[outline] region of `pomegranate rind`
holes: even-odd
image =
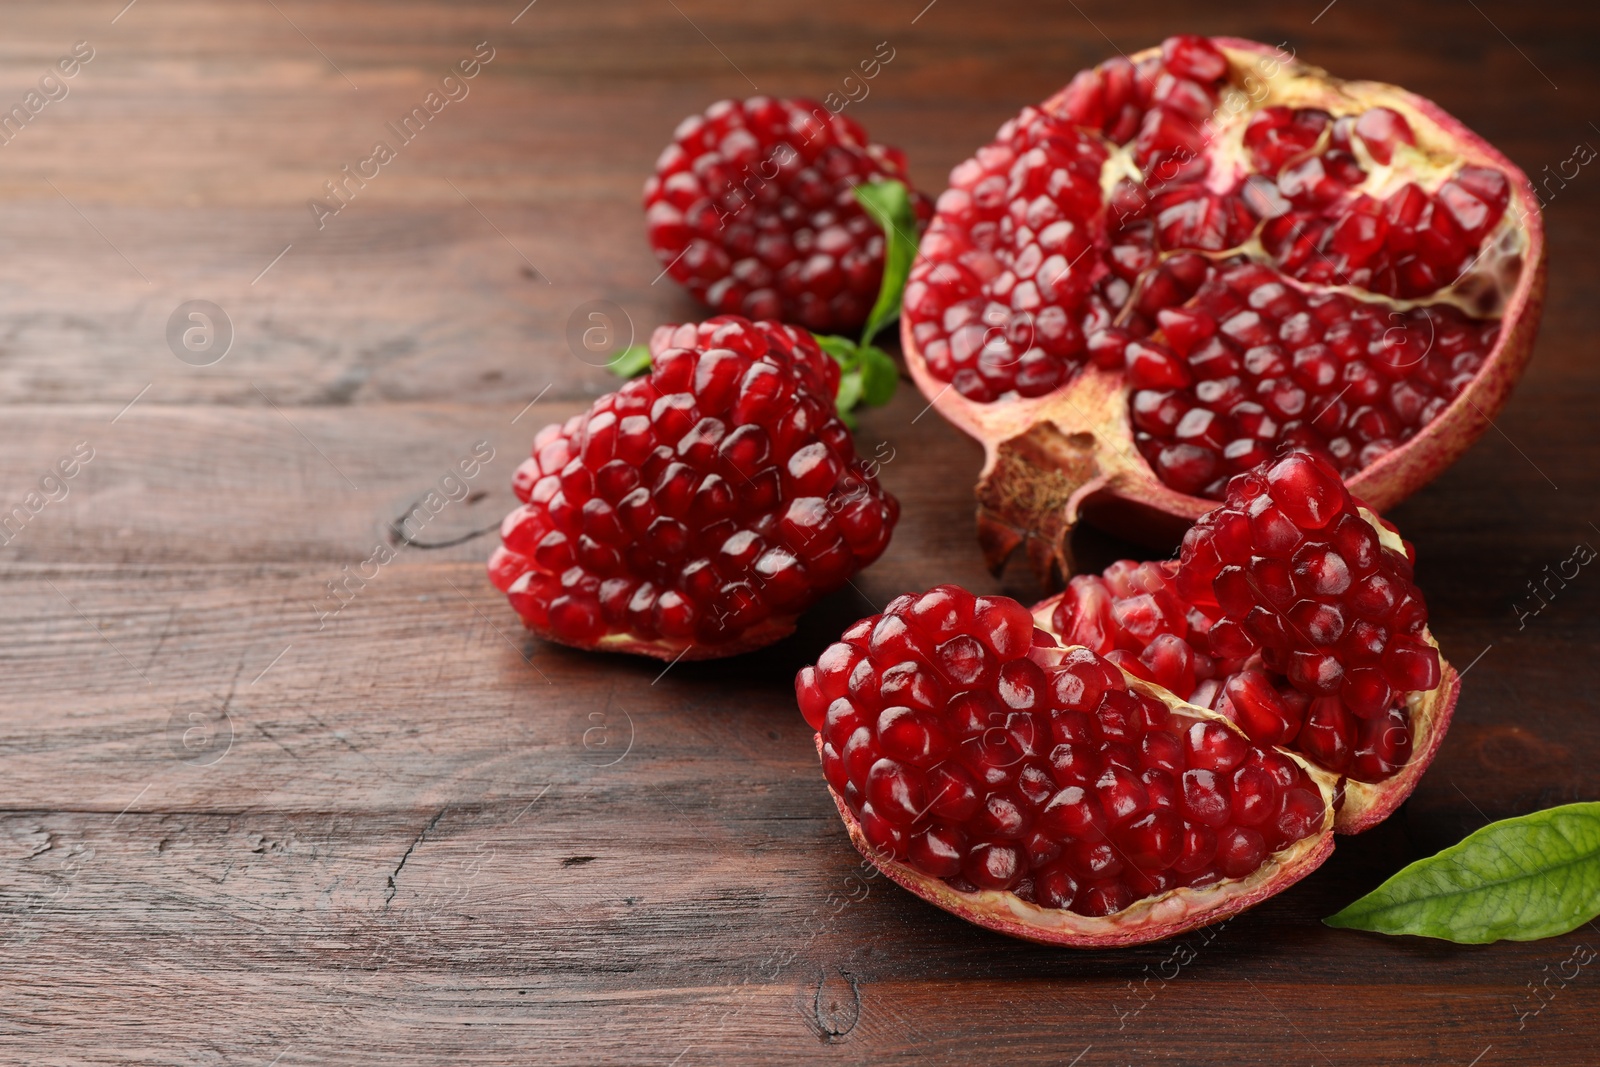
[[[1333,826],[1337,834],[1355,834],[1365,831],[1388,817],[1410,796],[1437,753],[1450,724],[1460,689],[1459,676],[1440,651],[1441,681],[1433,690],[1407,694],[1406,702],[1411,724],[1413,744],[1412,755],[1406,764],[1392,776],[1379,782],[1364,782],[1343,778],[1344,800],[1337,810]],[[1053,618],[1056,607],[1064,597],[1064,592],[1047,598],[1029,609],[1038,628],[1054,635]],[[1278,747],[1280,751],[1312,769],[1319,782],[1331,773],[1310,762],[1293,749]],[[1435,649],[1440,648],[1431,632],[1425,627],[1419,636]],[[1166,692],[1136,679],[1133,684],[1158,692]]]
[[[1335,777],[1291,751],[1283,752],[1305,770],[1324,799],[1324,824],[1315,832],[1266,858],[1262,866],[1243,879],[1226,880],[1205,888],[1180,888],[1136,901],[1121,911],[1100,918],[1035,905],[1007,891],[985,890],[966,892],[906,864],[882,857],[872,846],[842,796],[827,787],[853,844],[863,857],[896,884],[924,900],[968,922],[1008,936],[1047,945],[1088,949],[1118,948],[1162,940],[1227,919],[1287,889],[1319,867],[1333,851]],[[1161,701],[1177,716],[1220,723],[1243,738],[1241,729],[1214,711],[1185,702],[1168,691],[1122,671],[1131,689]],[[824,742],[819,732],[813,737],[820,760]],[[1060,653],[1082,646],[1065,646]]]
[[[1128,410],[1130,392],[1124,372],[1086,365],[1058,390],[1035,398],[1015,397],[989,404],[973,402],[931,374],[915,340],[909,317],[901,316],[902,347],[910,376],[940,415],[985,446],[985,459],[977,488],[979,541],[989,568],[998,574],[1012,553],[1021,547],[1041,580],[1056,585],[1073,572],[1068,535],[1081,520],[1151,547],[1170,548],[1186,527],[1218,502],[1180,492],[1163,484],[1134,445]],[[1511,237],[1521,268],[1500,309],[1501,331],[1478,373],[1432,422],[1348,480],[1351,491],[1381,513],[1433,480],[1481,436],[1507,402],[1532,353],[1546,290],[1547,252],[1540,202],[1525,172],[1434,102],[1388,83],[1341,80],[1299,60],[1281,62],[1277,48],[1238,38],[1212,38],[1236,70],[1249,69],[1264,57],[1273,57],[1282,69],[1284,86],[1259,102],[1322,106],[1349,113],[1381,104],[1413,120],[1420,150],[1447,151],[1456,163],[1490,166],[1505,174],[1511,195],[1502,223],[1485,239],[1485,245]],[[1398,301],[1369,294],[1358,294],[1396,307],[1445,301],[1443,289],[1428,301]],[[1134,64],[1160,50],[1154,47],[1128,57]],[[1061,102],[1064,90],[1040,105],[1046,111]]]
[[[665,661],[680,662],[703,661],[729,657],[764,648],[792,634],[797,626],[799,615],[772,617],[742,633],[736,639],[710,646],[698,644],[691,640],[668,640],[661,638],[642,638],[631,633],[607,633],[592,645],[581,645],[562,640],[546,629],[529,627],[529,631],[547,641],[587,651],[634,654]]]

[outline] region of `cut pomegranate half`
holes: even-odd
[[[1391,525],[1353,499],[1333,468],[1312,454],[1296,453],[1230,481],[1224,503],[1202,517],[1185,537],[1179,561],[1115,563],[1101,575],[1075,575],[1065,591],[1033,608],[1037,624],[1066,643],[1086,646],[1132,673],[1162,686],[1235,722],[1255,743],[1283,747],[1339,779],[1338,831],[1356,833],[1384,819],[1411,793],[1445,736],[1459,689],[1457,673],[1443,660],[1427,627],[1427,606],[1412,579],[1412,550]]]
[[[905,291],[901,331],[910,372],[933,406],[987,449],[977,492],[980,540],[994,569],[1020,546],[1045,579],[1071,572],[1067,534],[1080,517],[1150,545],[1168,546],[1221,495],[1229,477],[1291,447],[1317,452],[1373,507],[1382,512],[1438,474],[1487,428],[1530,356],[1545,287],[1545,245],[1537,197],[1523,172],[1435,104],[1389,84],[1341,81],[1262,44],[1228,38],[1175,37],[1156,48],[1082,72],[1064,90],[1001,127],[996,140],[952,171]]]
[[[924,594],[900,596],[880,615],[859,621],[795,679],[800,709],[813,729],[826,780],[853,843],[885,875],[925,900],[978,925],[1035,942],[1081,947],[1113,947],[1159,940],[1230,916],[1286,888],[1316,868],[1331,853],[1336,778],[1290,752],[1251,743],[1229,720],[1122,670],[1086,648],[1064,648],[1035,626],[1027,608],[1007,598],[979,598],[956,586],[940,586]]]

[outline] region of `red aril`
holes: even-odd
[[[1163,548],[1222,496],[1229,478],[1291,448],[1319,454],[1370,506],[1384,510],[1433,478],[1488,427],[1529,357],[1542,303],[1546,253],[1537,197],[1521,170],[1434,104],[1392,85],[1341,81],[1261,44],[1226,38],[1177,37],[1156,48],[1079,73],[1063,91],[1005,124],[992,143],[952,171],[904,294],[903,341],[911,374],[940,412],[987,447],[978,493],[980,540],[994,568],[1021,546],[1040,575],[1071,573],[1067,532],[1081,518]]]
[[[1082,645],[1238,725],[1251,741],[1292,751],[1343,781],[1336,826],[1340,832],[1358,832],[1383,819],[1409,795],[1443,739],[1458,691],[1457,675],[1441,658],[1426,625],[1426,606],[1412,579],[1411,550],[1394,529],[1354,499],[1325,460],[1306,453],[1294,453],[1231,480],[1221,505],[1200,518],[1185,538],[1178,561],[1114,564],[1102,575],[1075,575],[1064,592],[1033,609],[1038,624],[1067,644]],[[1141,605],[1162,600],[1175,604],[1157,629],[1126,625]],[[1168,665],[1160,676],[1152,664],[1183,662],[1185,670]]]
[[[1216,922],[1288,887],[1317,867],[1331,851],[1336,777],[1290,752],[1254,743],[1226,717],[1128,673],[1089,649],[1059,646],[1017,602],[942,586],[895,599],[882,614],[859,622],[795,678],[800,709],[813,729],[826,780],[853,842],[869,860],[909,891],[974,923],[1014,936],[1062,946],[1109,947],[1152,941]],[[929,674],[938,699],[915,711],[867,685],[840,691],[840,674],[881,678],[908,671]],[[957,678],[944,673],[942,650],[957,642],[979,648],[991,671]]]

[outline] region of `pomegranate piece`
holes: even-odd
[[[883,553],[898,515],[898,505],[859,457],[834,405],[841,369],[806,332],[789,326],[722,315],[702,323],[660,327],[651,338],[651,372],[596,401],[588,411],[540,431],[512,483],[522,505],[505,517],[488,573],[530,630],[548,639],[580,648],[630,652],[671,660],[716,658],[760,647],[790,634],[800,613]]]
[[[1458,686],[1455,672],[1443,662],[1427,628],[1427,605],[1412,579],[1412,550],[1390,526],[1353,498],[1333,468],[1314,454],[1298,452],[1233,478],[1221,505],[1202,517],[1186,535],[1178,561],[1114,564],[1102,574],[1074,576],[1065,593],[1034,608],[1040,626],[1067,644],[1085,646],[1135,674],[1231,720],[1256,744],[1278,746],[1345,780],[1336,829],[1355,833],[1383,819],[1409,795],[1444,737]],[[1147,615],[1145,604],[1164,605],[1158,616]]]
[[[1319,865],[1332,849],[1334,777],[1292,754],[1252,742],[1223,715],[1178,699],[1084,647],[1059,647],[1020,603],[947,586],[895,599],[881,615],[860,621],[796,677],[797,703],[815,734],[823,772],[852,840],[868,859],[906,889],[970,921],[1018,937],[1054,944],[1099,948],[1152,941],[1225,918],[1289,886]],[[926,678],[925,702],[912,708],[886,682],[908,672]]]
[[[1436,475],[1486,429],[1529,357],[1542,303],[1545,251],[1538,199],[1522,171],[1432,103],[1391,85],[1341,81],[1252,41],[1186,36],[1081,73],[1061,92],[1003,125],[993,141],[952,170],[903,294],[902,338],[910,371],[935,408],[987,447],[978,493],[980,540],[993,568],[1021,547],[1046,581],[1072,571],[1066,534],[1082,518],[1161,549],[1222,496],[1230,478],[1292,448],[1317,453],[1371,505],[1385,510]]]
[[[899,149],[871,143],[861,125],[810,100],[756,97],[742,101],[724,100],[681,122],[644,189],[648,238],[665,270],[701,301],[718,312],[797,323],[822,334],[856,333],[865,322],[877,296],[885,267],[884,233],[854,198],[855,185],[889,178],[908,184],[905,156]],[[932,213],[926,196],[912,195],[920,222]]]

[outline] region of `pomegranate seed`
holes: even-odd
[[[958,824],[965,822],[975,814],[980,802],[980,795],[975,784],[969,775],[949,762],[945,762],[930,770],[927,781],[930,814]]]
[[[1247,742],[1229,730],[1216,723],[1206,722],[1193,724],[1186,736],[1186,750],[1190,766],[1217,772],[1228,772],[1242,763],[1248,751]]]
[[[1230,781],[1232,796],[1232,813],[1236,825],[1260,827],[1276,816],[1279,799],[1279,787],[1270,773],[1259,767],[1247,765],[1236,770]]]
[[[909,862],[928,873],[947,878],[957,876],[962,871],[962,859],[965,853],[965,835],[958,830],[948,826],[936,824],[913,835],[908,842],[907,854]]]
[[[1342,594],[1349,588],[1351,581],[1351,570],[1346,562],[1331,545],[1308,545],[1294,556],[1295,591],[1302,597],[1336,597]]]
[[[897,860],[905,858],[907,841],[904,830],[885,819],[876,812],[871,805],[867,804],[862,807],[858,817],[863,833],[869,844],[877,855],[884,859]]]
[[[1380,780],[1394,774],[1409,760],[1412,749],[1412,740],[1409,720],[1402,709],[1392,706],[1384,715],[1362,722],[1352,763],[1351,774],[1361,780]]]
[[[1008,889],[1019,881],[1025,869],[1025,858],[1022,852],[1016,845],[999,842],[984,842],[970,848],[961,869],[968,881],[981,889],[999,890]]]
[[[1223,688],[1234,711],[1233,718],[1252,740],[1259,744],[1277,745],[1290,742],[1298,732],[1300,724],[1267,676],[1259,670],[1244,670],[1230,677]]]
[[[1323,823],[1326,808],[1320,796],[1310,789],[1300,787],[1287,790],[1283,794],[1279,809],[1273,824],[1273,828],[1279,840],[1297,840],[1313,833]]]
[[[1194,822],[1214,828],[1226,825],[1232,813],[1231,799],[1226,782],[1213,771],[1206,769],[1192,769],[1184,772],[1182,780],[1182,807],[1184,815]]]
[[[1160,871],[1171,867],[1181,855],[1184,829],[1182,819],[1168,811],[1152,811],[1127,825],[1119,834],[1121,845],[1128,862],[1145,871]]]
[[[1206,869],[1214,861],[1217,844],[1216,834],[1206,826],[1186,823],[1182,849],[1178,858],[1173,865],[1173,870],[1182,875],[1189,876],[1188,885],[1201,884],[1192,877]],[[1285,840],[1297,839],[1282,835]]]
[[[1069,863],[1058,862],[1036,871],[1034,875],[1035,897],[1040,906],[1065,910],[1073,909],[1081,887]],[[937,872],[924,867],[931,874]]]
[[[1319,530],[1348,508],[1350,499],[1337,472],[1324,462],[1309,454],[1299,453],[1290,456],[1269,468],[1267,475],[1270,492],[1274,501],[1294,525],[1304,530]]]
[[[1346,671],[1340,690],[1340,696],[1345,706],[1354,714],[1363,719],[1371,719],[1385,713],[1394,701],[1394,690],[1378,669],[1368,667]]]
[[[905,707],[888,707],[879,715],[876,728],[882,750],[891,758],[922,768],[932,767],[942,761],[949,750],[947,742],[934,716]]]
[[[1398,143],[1415,145],[1415,136],[1405,119],[1390,108],[1376,107],[1365,111],[1356,121],[1354,131],[1362,140],[1373,159],[1380,164],[1388,164],[1392,160],[1394,148]]]
[[[1441,674],[1437,650],[1419,639],[1403,634],[1396,634],[1383,658],[1383,674],[1393,687],[1402,691],[1428,691],[1439,685]]]
[[[1322,697],[1312,701],[1297,740],[1299,749],[1325,769],[1337,773],[1346,772],[1353,756],[1356,730],[1355,721],[1339,700],[1333,697]]]
[[[1082,891],[1075,904],[1075,909],[1088,916],[1103,916],[1113,914],[1124,909],[1133,903],[1134,898],[1130,888],[1113,880],[1091,883]]]
[[[1072,785],[1061,790],[1049,800],[1040,813],[1040,828],[1058,836],[1093,842],[1104,838],[1107,826],[1106,818],[1097,798],[1080,786]]]
[[[1216,861],[1222,872],[1227,878],[1240,878],[1259,867],[1266,854],[1265,840],[1260,832],[1243,826],[1230,826],[1219,832]]]

